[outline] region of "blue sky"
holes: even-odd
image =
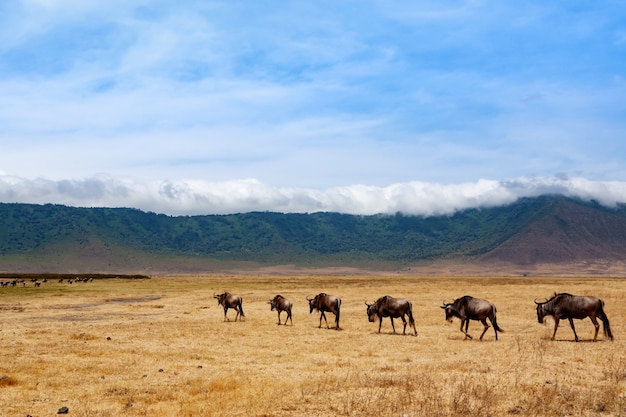
[[[596,199],[609,205],[626,201],[626,9],[620,1],[414,1],[271,1],[11,0],[0,3],[0,202],[53,203],[81,206],[124,206],[176,215],[224,213],[264,210],[291,212],[334,211],[361,214],[402,212],[427,215],[478,206],[501,204],[548,192]]]

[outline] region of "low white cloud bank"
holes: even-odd
[[[425,216],[450,214],[463,209],[504,205],[511,203],[522,197],[533,197],[550,194],[593,200],[610,207],[626,202],[626,182],[605,182],[559,176],[549,178],[541,177],[524,177],[508,180],[486,180],[457,184],[440,184],[414,181],[381,187],[361,185],[336,187],[325,190],[274,187],[252,179],[235,180],[222,182],[184,181],[166,181],[140,182],[100,176],[77,180],[28,179],[0,174],[0,201],[5,203],[58,204],[80,207],[125,207],[172,215],[194,215],[242,213],[254,211],[265,211],[289,213],[335,212],[364,215],[400,213]]]

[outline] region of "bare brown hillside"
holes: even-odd
[[[527,266],[541,264],[601,264],[624,261],[626,253],[626,222],[624,218],[608,210],[563,199],[555,203],[545,214],[487,254],[480,257],[480,262],[500,262]]]

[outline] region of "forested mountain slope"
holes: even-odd
[[[626,208],[609,209],[596,204],[554,196],[526,198],[506,206],[461,211],[449,216],[424,217],[403,215],[358,216],[334,213],[288,214],[261,212],[227,215],[187,216],[174,217],[124,208],[78,208],[56,205],[0,204],[0,268],[60,270],[69,265],[100,270],[121,269],[143,269],[152,262],[168,262],[183,269],[200,261],[223,262],[252,262],[264,265],[274,264],[333,265],[381,262],[387,264],[404,265],[427,260],[450,259],[508,263],[524,265],[540,262],[569,262],[573,260],[622,259],[626,249]]]

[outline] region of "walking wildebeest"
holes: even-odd
[[[404,324],[403,335],[406,333],[407,322],[404,315],[408,315],[410,325],[414,330],[415,335],[417,336],[417,332],[412,313],[412,304],[405,299],[399,298],[394,298],[390,296],[382,296],[375,303],[371,304],[366,303],[369,322],[374,322],[378,316],[379,322],[379,326],[378,333],[380,333],[383,319],[383,317],[390,317],[394,335],[395,333],[394,318],[401,318]]]
[[[225,292],[221,294],[214,294],[214,298],[216,298],[218,302],[218,305],[222,305],[224,309],[224,321],[228,321],[227,316],[227,309],[234,309],[237,313],[235,319],[236,322],[238,317],[244,318],[245,316],[242,306],[242,298],[240,295],[232,294],[228,292]]]
[[[267,303],[271,305],[271,311],[276,310],[278,314],[278,325],[281,325],[280,315],[282,311],[285,311],[287,314],[284,324],[287,325],[287,321],[291,319],[291,323],[293,326],[292,315],[292,302],[280,295],[277,295]]]
[[[603,330],[605,335],[611,340],[613,339],[609,321],[604,311],[604,301],[596,297],[584,296],[576,296],[565,293],[555,294],[548,300],[540,303],[535,300],[537,307],[538,322],[543,323],[546,316],[553,316],[555,321],[554,331],[551,340],[554,340],[561,319],[568,319],[577,343],[579,340],[574,326],[573,319],[582,319],[589,317],[595,327],[594,342],[596,341],[599,329],[598,318],[603,321]]]
[[[491,322],[494,329],[496,340],[498,340],[498,332],[504,332],[498,325],[496,319],[496,308],[493,304],[486,300],[475,298],[467,295],[457,299],[452,303],[447,303],[443,302],[441,308],[445,310],[446,320],[452,322],[453,316],[461,319],[460,331],[464,333],[466,338],[472,339],[472,336],[467,333],[470,319],[479,321],[483,324],[484,328],[483,332],[480,337],[480,341],[490,326],[487,323],[487,317]],[[465,324],[465,331],[463,329]]]
[[[322,317],[324,319],[328,328],[330,328],[324,312],[329,312],[335,314],[335,319],[336,329],[340,329],[339,325],[340,315],[340,310],[341,300],[339,297],[332,295],[328,295],[324,293],[320,293],[313,298],[305,298],[309,301],[310,309],[311,314],[314,310],[318,310],[321,314],[320,317],[319,328],[321,328]]]

